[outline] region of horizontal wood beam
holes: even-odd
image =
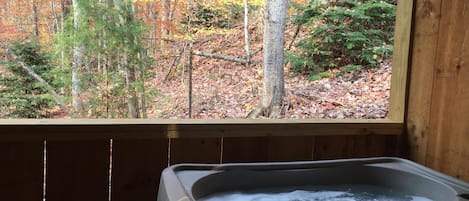
[[[342,123],[355,124],[369,123],[370,124],[395,123],[402,123],[402,122],[385,119],[126,119],[121,119],[0,119],[0,126],[11,125],[68,125],[130,125],[128,124],[137,125],[157,125],[180,124],[302,124],[306,123],[313,124],[319,123],[332,124]]]
[[[320,136],[343,135],[398,135],[402,133],[403,127],[402,123],[385,120],[0,120],[0,141],[21,140],[79,140],[102,139],[147,139],[170,138],[190,138],[245,137],[274,136]]]

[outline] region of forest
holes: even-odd
[[[0,118],[109,118],[200,119],[253,118],[314,119],[318,118],[339,119],[369,119],[386,118],[388,113],[397,0],[144,0],[0,0]]]

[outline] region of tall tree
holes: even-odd
[[[244,0],[244,26],[245,42],[246,60],[246,67],[249,67],[251,54],[250,49],[249,32],[249,7],[248,0]]]
[[[123,42],[125,45],[123,50],[123,54],[121,62],[122,68],[125,73],[125,83],[129,96],[127,101],[128,115],[129,118],[140,118],[140,112],[138,100],[138,97],[134,83],[136,80],[136,70],[134,65],[130,65],[131,61],[129,60],[133,58],[137,55],[130,55],[132,51],[129,51],[130,44],[136,42],[132,34],[127,34],[127,37],[125,37]],[[135,11],[131,1],[127,0],[114,0],[114,4],[121,13],[119,19],[118,27],[124,27],[131,23],[134,18]]]
[[[168,26],[170,22],[171,4],[170,0],[162,0],[162,11],[163,9],[162,16],[162,23],[163,23],[161,27],[162,28],[161,33],[162,38],[167,37],[169,34],[169,30]],[[160,40],[163,41],[165,40]]]
[[[37,1],[35,0],[31,0],[30,3],[31,3],[31,7],[33,22],[33,33],[36,37],[39,36],[39,27],[38,16]]]
[[[82,71],[83,66],[83,62],[85,54],[85,46],[79,42],[75,42],[74,45],[73,50],[72,73],[72,105],[75,113],[82,113],[84,110],[84,106],[82,98],[82,88],[80,76],[80,72]],[[83,11],[80,4],[83,3],[83,0],[73,0],[73,9],[74,29],[76,33],[81,29],[80,25]]]
[[[56,11],[56,2],[52,1],[50,3],[50,9],[53,17],[53,21],[52,22],[54,34],[57,34],[59,30],[59,20],[58,13]]]
[[[60,1],[61,9],[61,19],[60,17],[61,23],[61,30],[63,33],[65,24],[65,20],[69,15],[70,11],[70,7],[71,3],[70,0],[62,0]]]
[[[264,76],[263,81],[263,91],[261,103],[262,115],[274,118],[278,118],[280,114],[284,93],[284,36],[286,20],[287,0],[267,0],[266,12],[264,18],[264,35],[263,48],[264,50],[263,65]]]

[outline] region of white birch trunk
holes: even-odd
[[[249,15],[248,0],[244,0],[244,24],[245,40],[246,62],[246,67],[249,67],[251,54],[250,51],[249,31]]]
[[[264,50],[263,67],[264,72],[263,85],[263,91],[261,104],[262,114],[273,118],[277,118],[279,117],[284,94],[284,37],[286,18],[287,0],[267,0],[267,7],[264,19],[264,39],[263,46]]]

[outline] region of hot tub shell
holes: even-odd
[[[414,195],[423,196],[436,201],[466,201],[469,191],[469,184],[460,180],[445,175],[405,159],[386,157],[374,158],[352,159],[301,162],[250,163],[212,164],[178,164],[167,168],[162,172],[157,201],[195,201],[202,197],[222,192],[269,188],[309,186],[314,185],[328,186],[353,184],[377,186],[394,189]]]

